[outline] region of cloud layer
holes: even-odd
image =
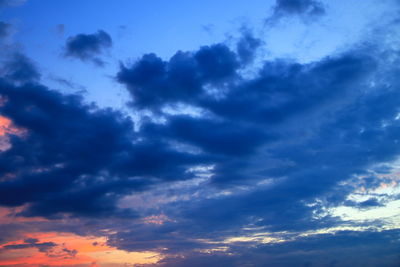
[[[70,57],[74,57],[79,59],[83,61],[91,61],[96,64],[100,66],[105,64],[103,60],[99,56],[101,54],[112,46],[112,40],[109,34],[102,30],[100,30],[96,33],[90,34],[79,34],[68,38],[65,49],[65,56]]]
[[[266,261],[273,266],[324,266],[375,265],[396,266],[399,262],[398,226],[385,220],[356,221],[339,216],[333,211],[340,206],[362,211],[384,206],[389,202],[399,200],[399,195],[382,190],[398,186],[396,162],[400,153],[400,108],[399,49],[387,43],[393,41],[391,35],[376,31],[379,38],[368,39],[352,47],[314,61],[305,63],[285,58],[266,59],[257,57],[265,42],[247,30],[242,30],[241,37],[234,43],[223,42],[206,45],[190,51],[178,51],[168,59],[154,53],[147,53],[128,63],[121,63],[112,78],[129,94],[128,113],[87,102],[81,94],[62,93],[45,85],[36,63],[21,52],[15,53],[2,63],[0,85],[0,165],[0,205],[8,209],[3,217],[0,243],[2,251],[35,249],[51,257],[56,252],[72,259],[80,252],[54,242],[44,241],[21,234],[28,232],[66,232],[81,236],[106,236],[104,245],[131,252],[155,252],[164,256],[155,266],[265,266]],[[112,46],[112,36],[101,30],[93,34],[78,34],[67,39],[65,55],[102,65],[101,55]],[[326,11],[320,1],[276,1],[273,17],[322,15]],[[396,21],[387,26],[395,28]]]

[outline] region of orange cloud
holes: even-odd
[[[0,115],[0,152],[6,150],[10,148],[10,146],[7,134],[21,135],[25,133],[23,130],[18,128],[13,125],[11,120],[6,117]]]
[[[0,136],[3,136],[7,134],[17,134],[21,133],[21,131],[12,125],[12,121],[6,117],[0,115]]]
[[[9,266],[16,265],[34,267],[39,267],[44,265],[49,266],[86,266],[90,267],[111,266],[119,267],[136,264],[155,263],[162,258],[159,254],[151,252],[128,252],[116,249],[107,245],[105,237],[81,236],[69,233],[63,233],[51,232],[49,233],[35,233],[25,234],[23,239],[10,242],[0,245],[0,266]],[[27,242],[23,241],[28,238],[33,239],[37,239],[39,243],[53,243],[57,245],[45,251],[39,251],[39,249],[34,247],[21,247]],[[19,246],[21,248],[14,248]]]
[[[4,136],[8,131],[9,127],[10,129],[11,124],[11,120],[8,119],[8,118],[1,116],[0,117],[0,136]]]

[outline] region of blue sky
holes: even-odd
[[[399,2],[394,0],[340,1],[299,0],[229,1],[98,1],[2,0],[0,6],[0,266],[325,266],[397,266],[399,262],[400,197],[399,176],[400,135]]]
[[[15,32],[12,37],[12,41],[18,44],[38,65],[45,74],[43,75],[47,82],[64,89],[62,84],[54,84],[54,77],[71,80],[88,90],[90,100],[95,100],[101,105],[110,105],[110,98],[113,104],[121,106],[122,101],[106,88],[119,86],[111,80],[118,68],[119,62],[132,61],[144,54],[152,52],[168,60],[177,50],[188,51],[198,49],[200,46],[220,42],[234,43],[240,35],[240,28],[250,27],[258,37],[269,41],[264,43],[263,58],[290,58],[304,62],[312,61],[328,55],[358,41],[367,35],[371,25],[384,18],[392,11],[385,3],[369,1],[352,1],[340,2],[330,8],[330,12],[317,23],[311,23],[305,18],[287,18],[273,27],[266,25],[266,20],[273,12],[273,1],[256,1],[250,5],[245,1],[236,1],[233,5],[228,1],[193,3],[188,4],[184,1],[167,2],[163,1],[146,2],[134,1],[119,1],[118,4],[110,5],[109,1],[63,1],[59,2],[49,1],[28,1],[22,5],[18,5],[3,11],[4,20],[14,22]],[[61,60],[63,53],[62,49],[68,37],[81,33],[90,33],[103,29],[114,37],[113,47],[104,54],[107,65],[93,73],[93,66],[81,64],[73,60]]]

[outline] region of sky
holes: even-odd
[[[15,267],[112,267],[247,266],[251,267],[328,266],[400,266],[400,2],[396,0],[251,0],[190,1],[178,0],[117,0],[0,0],[0,266]]]

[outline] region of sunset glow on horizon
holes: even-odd
[[[97,266],[133,266],[134,264],[155,263],[161,259],[160,254],[149,252],[128,252],[110,247],[106,244],[106,237],[100,237],[80,236],[69,233],[53,232],[46,232],[44,233],[35,233],[25,234],[22,239],[5,243],[0,246],[0,266],[35,266],[39,267],[44,265],[57,266],[96,266],[93,264],[102,263]],[[36,240],[35,243],[26,242],[30,240]]]

